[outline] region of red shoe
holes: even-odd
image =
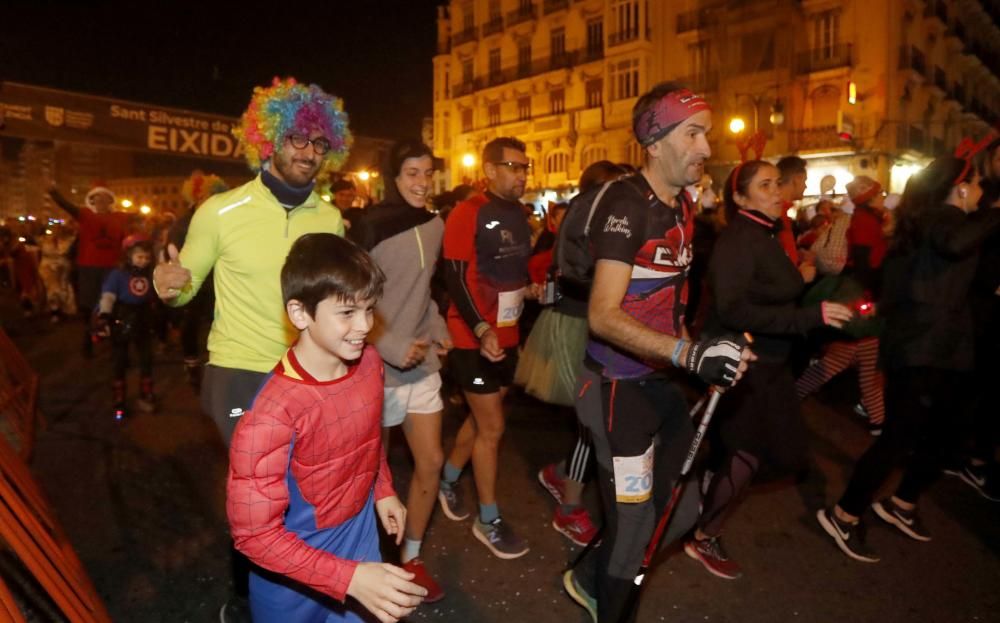
[[[722,545],[718,536],[700,541],[693,538],[684,545],[684,551],[690,557],[700,562],[712,574],[724,579],[736,579],[742,576],[741,566],[729,558]]]
[[[597,535],[597,529],[594,525],[587,510],[582,506],[569,513],[563,513],[559,507],[556,508],[552,523],[552,527],[580,546],[585,546]]]
[[[538,472],[538,481],[555,499],[558,504],[562,504],[564,499],[564,491],[565,479],[559,477],[554,463],[546,466]]]
[[[401,564],[403,569],[415,575],[412,581],[418,585],[426,589],[428,593],[423,600],[424,603],[434,603],[440,601],[446,595],[441,587],[430,575],[427,571],[423,561],[419,558],[414,558],[408,562]]]

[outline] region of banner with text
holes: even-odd
[[[229,117],[132,102],[3,81],[0,85],[0,136],[11,136],[28,139],[76,142],[115,148],[138,149],[165,154],[232,161],[242,159],[243,154],[230,130],[239,120]]]

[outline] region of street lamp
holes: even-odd
[[[122,207],[127,209],[132,207],[133,203],[131,200],[127,199],[122,199],[121,202]]]
[[[139,209],[139,210],[143,215],[147,215],[151,213],[152,209],[149,205],[143,204]]]
[[[472,169],[476,164],[476,160],[475,156],[471,153],[465,153],[462,157],[462,163],[464,167],[468,169]]]
[[[733,134],[741,134],[745,130],[746,126],[745,121],[740,117],[733,117],[729,123],[729,131]]]
[[[363,170],[359,172],[358,176],[360,180],[366,182],[370,179],[371,175],[367,170]]]

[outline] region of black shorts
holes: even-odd
[[[518,360],[518,353],[517,348],[504,349],[506,356],[501,362],[491,362],[481,355],[479,349],[459,349],[455,348],[448,353],[449,372],[462,390],[470,393],[481,394],[487,394],[499,392],[501,388],[510,386],[513,382]]]

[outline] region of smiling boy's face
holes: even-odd
[[[328,297],[318,304],[313,316],[303,312],[291,320],[302,333],[300,339],[311,341],[315,346],[345,362],[354,361],[360,357],[364,349],[366,338],[374,323],[375,300],[348,301],[335,297]]]

